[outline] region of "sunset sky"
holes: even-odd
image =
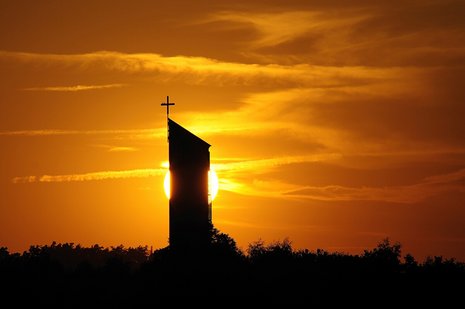
[[[213,224],[234,238],[244,250],[250,242],[261,239],[267,242],[289,238],[296,248],[321,249],[359,254],[388,237],[403,244],[403,254],[408,252],[421,260],[429,254],[465,259],[465,2],[460,0],[374,1],[369,0],[235,1],[42,1],[0,0],[0,245],[19,253],[33,244],[49,244],[53,241],[90,244],[165,247],[168,239],[168,201],[162,190],[167,158],[166,111],[160,106],[168,94],[175,105],[171,110],[171,118],[211,144],[211,160],[220,180],[220,190],[213,204]]]

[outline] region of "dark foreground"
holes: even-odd
[[[109,249],[97,246],[88,247],[54,243],[50,246],[33,246],[22,254],[10,254],[6,248],[0,248],[1,305],[11,304],[15,307],[44,305],[64,308],[87,307],[134,307],[140,305],[164,308],[180,304],[195,305],[200,304],[204,307],[261,306],[281,306],[303,305],[307,307],[322,306],[326,307],[355,305],[359,307],[371,307],[437,305],[444,307],[463,307],[465,303],[465,264],[435,256],[419,263],[410,255],[402,257],[399,244],[392,244],[387,240],[361,255],[330,253],[320,250],[315,252],[293,250],[290,243],[286,241],[275,243],[267,246],[260,242],[250,245],[246,255],[238,250],[233,240],[220,232],[208,249],[176,252],[167,248],[159,250],[150,255],[146,247],[133,248],[113,247]]]

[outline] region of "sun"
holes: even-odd
[[[208,181],[209,189],[209,194],[210,198],[209,202],[213,201],[216,197],[219,189],[219,183],[218,178],[216,172],[212,169],[211,168],[208,175],[209,177]]]
[[[214,200],[217,195],[219,187],[219,183],[218,178],[216,173],[212,168],[209,172],[208,187],[209,185],[209,200],[210,202]],[[164,190],[165,194],[168,199],[170,198],[170,174],[169,170],[168,170],[165,175],[164,180]]]
[[[170,199],[170,171],[168,170],[165,175],[164,180],[164,191],[167,198]]]

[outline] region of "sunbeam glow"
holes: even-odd
[[[208,185],[209,189],[209,202],[213,201],[216,197],[218,193],[219,187],[219,183],[217,175],[215,171],[210,169],[209,174],[209,181]],[[167,171],[164,178],[164,190],[165,194],[168,199],[170,198],[170,173],[171,172]]]

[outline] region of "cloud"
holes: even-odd
[[[454,172],[450,173],[432,176],[425,178],[425,184],[434,185],[438,185],[447,183],[451,183],[463,180],[465,179],[465,168]]]
[[[285,65],[269,64],[249,64],[233,62],[226,62],[204,57],[195,57],[181,56],[165,57],[159,54],[137,53],[131,54],[105,51],[83,54],[44,54],[17,52],[0,51],[0,60],[9,61],[15,61],[29,66],[32,62],[35,68],[46,65],[49,70],[51,65],[58,69],[63,69],[77,71],[96,70],[136,74],[150,73],[152,78],[166,82],[177,80],[181,80],[187,83],[207,85],[235,85],[275,88],[293,88],[297,87],[326,88],[377,83],[384,80],[399,77],[412,78],[412,70],[408,68],[385,68],[381,69],[361,66],[342,67],[334,66],[321,66],[306,64]]]
[[[252,25],[257,30],[260,35],[259,39],[254,42],[255,48],[277,45],[303,35],[312,28],[316,27],[315,18],[316,12],[302,11],[293,11],[295,12],[264,13],[227,12],[218,13],[211,17],[212,21],[228,21]]]
[[[347,187],[338,185],[320,186],[298,186],[277,181],[254,181],[246,183],[242,180],[239,186],[232,180],[233,185],[226,183],[224,187],[219,188],[245,195],[273,198],[309,200],[328,201],[375,201],[399,203],[416,203],[433,196],[443,193],[456,191],[465,192],[465,185],[461,184],[452,184],[446,183],[439,186],[434,186],[424,183],[408,186],[386,187]]]
[[[303,230],[313,230],[317,229],[321,230],[322,226],[317,225],[313,225],[285,224],[281,224],[279,227],[274,224],[266,224],[262,223],[258,224],[244,221],[224,220],[218,219],[220,220],[215,220],[215,224],[222,225],[230,226],[234,226],[242,228],[267,229],[276,230],[290,230],[294,229]]]
[[[124,86],[124,84],[108,84],[104,85],[83,85],[65,86],[61,86],[39,87],[25,88],[22,90],[29,91],[51,91],[68,92],[72,92],[88,90],[95,90],[104,89],[115,88],[119,88]]]
[[[85,131],[73,130],[17,130],[15,131],[0,131],[0,136],[44,136],[63,135],[68,135],[85,134]]]
[[[444,136],[458,130],[449,130],[448,126],[454,126],[458,120],[447,124],[444,119],[449,119],[450,109],[439,107],[439,99],[450,105],[455,101],[452,95],[458,91],[447,91],[456,84],[450,83],[444,88],[445,98],[439,98],[439,93],[435,93],[436,87],[431,87],[431,77],[438,74],[438,68],[400,67],[335,66],[321,66],[306,64],[278,65],[250,64],[220,61],[204,57],[191,57],[183,56],[165,57],[159,54],[123,53],[105,51],[83,54],[45,54],[10,52],[2,51],[0,58],[27,64],[34,63],[33,67],[56,66],[79,72],[89,70],[120,72],[125,76],[155,79],[159,82],[182,82],[221,87],[231,87],[238,84],[243,85],[243,97],[239,99],[235,109],[226,109],[218,113],[184,113],[185,123],[198,132],[210,134],[252,134],[256,132],[273,129],[291,130],[295,136],[313,140],[317,143],[339,149],[352,144],[353,137],[362,142],[369,136],[369,142],[389,140],[389,134],[396,140],[405,135],[415,136],[422,135],[428,137],[432,134],[420,134],[427,129],[431,130],[430,120],[432,114],[446,123],[433,133],[438,136],[438,142],[444,141]],[[422,125],[412,125],[410,117],[418,116],[416,121]],[[448,78],[448,73],[443,71],[441,77]],[[401,118],[398,109],[403,109]],[[52,132],[41,132],[45,135]],[[455,110],[461,107],[453,106]]]
[[[433,193],[435,194],[425,195],[425,192],[416,186],[378,188],[374,187],[363,187],[359,188],[351,187],[347,187],[335,185],[321,187],[315,186],[308,186],[283,193],[285,195],[295,198],[315,200],[326,201],[377,201],[401,203],[413,203],[440,192],[437,191]]]
[[[276,46],[305,36],[311,33],[322,33],[326,34],[332,30],[347,28],[358,22],[368,17],[359,13],[357,14],[325,14],[321,11],[315,10],[301,10],[297,11],[287,11],[263,13],[257,12],[226,12],[218,13],[211,17],[212,20],[227,21],[250,25],[258,32],[259,36],[252,44],[253,49]]]
[[[138,151],[138,149],[134,147],[120,146],[116,146],[108,149],[109,152],[131,152]]]
[[[465,192],[465,185],[461,184],[445,183],[438,186],[433,186],[427,183],[421,183],[409,186],[387,187],[382,188],[376,187],[361,187],[359,188],[334,185],[321,187],[313,186],[309,186],[283,193],[294,198],[327,201],[375,201],[399,203],[416,203],[426,199],[443,193],[456,191]]]
[[[351,3],[331,1],[326,4],[316,2],[300,3],[276,6],[267,3],[268,10],[239,10],[212,13],[210,19],[242,27],[255,35],[241,41],[241,55],[250,61],[250,59],[263,63],[310,63],[322,65],[331,65],[352,66],[356,65],[386,67],[391,66],[459,66],[465,59],[465,46],[463,42],[463,35],[465,6],[461,0],[441,1],[432,1],[404,1],[394,4],[390,1],[380,1],[368,3],[364,1]]]
[[[11,182],[18,184],[19,183],[48,182],[73,182],[92,181],[97,180],[118,179],[139,178],[143,178],[164,175],[167,169],[159,168],[157,169],[136,169],[132,170],[112,171],[103,171],[79,174],[57,175],[28,176],[14,177]]]
[[[151,138],[157,138],[161,137],[166,136],[166,128],[161,128],[157,129],[131,129],[123,130],[125,129],[105,130],[58,130],[54,129],[42,130],[26,130],[4,131],[0,131],[0,136],[15,136],[34,137],[49,136],[72,135],[123,135],[130,138],[142,139]]]
[[[261,159],[253,160],[241,159],[235,159],[240,161],[224,163],[217,163],[213,164],[215,171],[224,172],[236,172],[257,171],[266,172],[268,169],[288,164],[306,162],[315,162],[325,160],[330,160],[340,158],[340,154],[334,153],[320,153],[318,154],[302,156],[287,156],[275,158]]]
[[[99,148],[104,149],[109,152],[132,152],[139,151],[139,149],[135,147],[129,146],[119,146],[103,144],[97,144],[92,146]]]
[[[465,192],[465,168],[454,172],[425,178],[423,181],[412,185],[380,187],[347,187],[338,185],[320,186],[306,186],[285,192],[281,191],[285,195],[294,198],[328,201],[376,201],[400,203],[416,203],[433,196],[447,192],[457,191],[461,192]],[[260,191],[264,193],[267,191]]]
[[[296,163],[338,160],[342,156],[338,154],[328,154],[326,155],[304,156],[287,157],[257,160],[245,160],[237,162],[230,162],[213,165],[219,176],[220,190],[230,191],[243,195],[282,199],[332,201],[377,201],[399,203],[416,203],[439,194],[456,191],[465,192],[465,168],[449,173],[426,177],[416,183],[408,185],[386,186],[377,187],[373,186],[346,186],[335,184],[331,185],[313,186],[299,185],[270,177],[270,173],[282,166]]]
[[[314,162],[326,160],[333,160],[340,157],[339,154],[334,153],[320,154],[301,156],[290,156],[277,158],[273,158],[253,160],[246,160],[246,159],[224,163],[216,163],[211,165],[218,174],[219,182],[219,189],[221,190],[233,192],[245,195],[256,196],[265,196],[279,198],[286,197],[282,194],[297,187],[280,181],[265,181],[260,179],[260,175],[264,175],[276,168],[283,165],[305,162]]]
[[[236,136],[237,141],[256,137],[256,147],[267,143],[268,153],[272,150],[283,152],[276,145],[287,145],[286,149],[295,150],[298,142],[306,143],[307,150],[341,153],[397,153],[417,150],[417,152],[445,149],[464,148],[448,144],[444,137],[454,131],[429,126],[427,121],[436,118],[445,118],[451,113],[444,109],[445,103],[434,102],[431,94],[429,99],[423,99],[412,83],[410,91],[403,86],[396,87],[381,83],[377,85],[333,88],[302,88],[268,92],[251,93],[242,99],[243,103],[238,109],[214,114],[196,112],[183,115],[182,119],[186,126],[201,136],[220,135]],[[417,126],[412,123],[411,118],[416,118]],[[286,144],[286,140],[291,140],[295,145]],[[439,137],[434,142],[430,139],[435,136]],[[314,145],[318,147],[308,147]]]

